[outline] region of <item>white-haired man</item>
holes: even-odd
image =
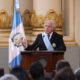
[[[20,80],[18,78],[11,74],[6,74],[0,78],[0,80]]]
[[[63,39],[62,35],[57,34],[55,31],[56,25],[54,21],[50,20],[46,20],[44,23],[44,32],[43,33],[38,35],[35,41],[32,45],[28,45],[26,48],[26,46],[25,40],[23,43],[22,43],[25,48],[25,50],[37,50],[35,49],[39,48],[39,50],[46,50],[50,51],[59,50],[64,50],[65,52],[66,49]]]

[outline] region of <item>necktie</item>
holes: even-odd
[[[50,36],[48,33],[47,37],[48,35],[48,40]]]

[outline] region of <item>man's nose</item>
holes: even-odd
[[[48,26],[45,27],[48,28]]]

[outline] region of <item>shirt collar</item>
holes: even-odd
[[[49,41],[51,39],[53,32],[51,32],[50,34]],[[48,34],[47,33],[47,35],[48,35]]]
[[[50,33],[50,35],[49,39],[51,39],[53,33],[54,32]]]

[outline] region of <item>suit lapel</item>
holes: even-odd
[[[55,36],[55,32],[53,32],[53,33],[50,40],[51,44],[54,42]]]

